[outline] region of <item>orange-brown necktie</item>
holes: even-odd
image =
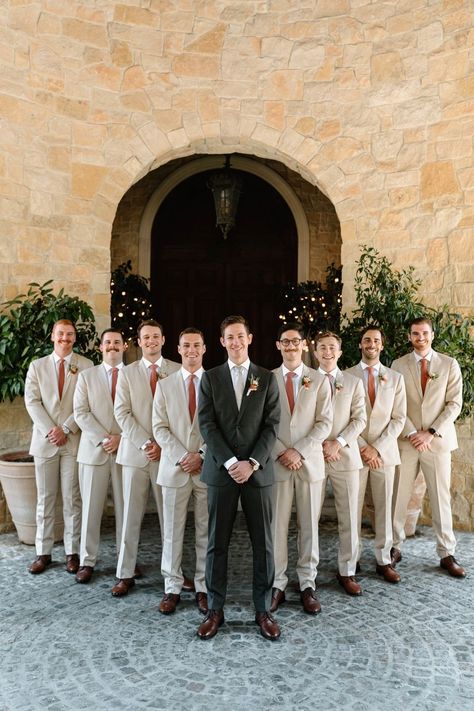
[[[293,372],[288,372],[286,375],[285,389],[287,394],[290,412],[293,413],[295,403],[294,398],[293,378],[297,375]]]
[[[158,379],[157,369],[157,365],[152,363],[149,367],[151,372],[150,379],[150,384],[153,396],[155,395],[157,381]]]
[[[367,384],[369,400],[373,408],[375,400],[376,396],[375,381],[373,367],[369,366],[367,369],[368,373],[368,386]]]
[[[58,383],[59,399],[61,400],[62,397],[65,380],[65,361],[64,359],[60,359],[59,363],[58,372]]]
[[[428,380],[428,362],[426,358],[422,358],[420,362],[421,364],[421,386],[423,395],[424,395],[426,387]]]
[[[111,391],[111,395],[113,403],[115,400],[116,388],[118,377],[118,368],[114,367],[112,370]]]
[[[195,375],[191,374],[188,379],[188,405],[191,422],[193,422],[195,414],[196,408],[196,391],[194,383]]]

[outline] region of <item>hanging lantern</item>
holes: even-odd
[[[224,239],[227,239],[228,234],[235,224],[236,215],[239,199],[242,189],[242,178],[234,171],[230,167],[230,157],[226,156],[225,170],[211,174],[207,184],[213,195],[216,214],[216,224],[221,230]]]

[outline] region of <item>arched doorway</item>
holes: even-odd
[[[268,183],[256,175],[241,171],[244,183],[238,209],[236,226],[225,241],[215,225],[215,215],[212,194],[206,185],[211,171],[202,171],[183,180],[163,200],[153,222],[151,241],[151,286],[155,313],[164,325],[167,340],[166,355],[174,358],[179,331],[189,325],[195,325],[204,331],[207,343],[206,368],[223,362],[225,354],[219,343],[219,322],[229,313],[242,313],[249,319],[255,342],[251,348],[251,359],[270,368],[278,363],[274,334],[278,326],[278,296],[281,286],[288,282],[297,280],[298,243],[296,225],[290,209],[279,193]]]

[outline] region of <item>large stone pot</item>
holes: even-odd
[[[33,457],[24,451],[0,455],[0,482],[4,492],[7,505],[12,517],[20,542],[30,545],[34,545],[36,532],[36,509],[37,495]],[[63,539],[63,521],[61,496],[59,492],[56,504],[54,535],[56,543]]]

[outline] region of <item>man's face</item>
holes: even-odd
[[[302,361],[302,355],[306,342],[297,330],[291,329],[282,333],[279,341],[276,342],[276,347],[281,353],[284,365],[290,370],[298,368]]]
[[[338,360],[342,354],[342,351],[338,342],[334,336],[328,336],[318,340],[315,351],[317,359],[322,370],[326,372],[331,372],[336,366]]]
[[[379,362],[380,354],[383,349],[382,336],[379,330],[375,329],[370,329],[364,334],[359,344],[359,347],[361,351],[362,361],[367,364],[375,364]]]
[[[162,348],[165,342],[165,338],[162,333],[160,328],[158,327],[148,325],[142,327],[140,331],[140,335],[138,339],[138,343],[141,348],[144,357],[151,362],[156,362],[161,356]]]
[[[237,365],[244,363],[248,357],[248,348],[252,341],[252,334],[248,334],[244,324],[236,323],[227,326],[224,331],[224,335],[220,339],[222,346],[226,348],[230,360]]]
[[[421,355],[426,355],[430,350],[434,337],[434,333],[431,327],[428,323],[423,322],[419,324],[413,324],[410,330],[409,339],[415,351]]]
[[[103,361],[111,367],[115,367],[123,361],[123,354],[127,348],[127,344],[124,343],[122,335],[116,332],[107,332],[103,337],[102,341],[99,347],[103,357]]]
[[[76,340],[76,335],[75,328],[69,324],[57,323],[54,327],[52,332],[51,339],[53,343],[54,351],[57,355],[63,358],[67,356],[72,352],[73,346]]]
[[[202,366],[203,356],[206,350],[206,347],[200,334],[193,333],[189,333],[181,336],[178,348],[178,352],[181,356],[183,367],[190,372],[196,372]]]

